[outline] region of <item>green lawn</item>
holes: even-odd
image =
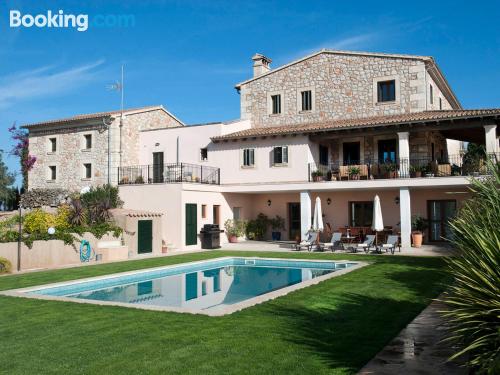
[[[367,260],[374,264],[344,275],[224,317],[218,317],[150,311],[117,307],[5,297],[0,296],[0,374],[187,374],[234,373],[288,374],[355,373],[441,292],[450,277],[443,271],[443,259],[387,256],[358,256],[294,253],[215,252],[185,255],[0,277],[0,290],[9,289],[157,266],[230,255],[302,258]]]

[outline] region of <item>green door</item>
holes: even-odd
[[[152,253],[152,220],[138,220],[138,254],[147,253]]]
[[[185,241],[186,245],[197,245],[197,204],[186,204],[186,239]]]

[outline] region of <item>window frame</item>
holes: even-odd
[[[272,92],[268,92],[267,95],[267,111],[269,116],[278,116],[282,115],[285,111],[284,91],[274,91]],[[279,95],[280,99],[280,112],[278,113],[274,113],[273,110],[273,97],[274,97]]]
[[[207,205],[205,204],[201,204],[201,217],[202,219],[206,219],[207,217]]]
[[[204,148],[200,148],[200,150],[199,157],[201,162],[205,162],[208,161],[208,148],[206,147],[202,147]],[[206,154],[205,158],[203,158],[203,153],[204,149]]]
[[[396,99],[396,89],[395,84],[396,86],[395,80],[388,80],[386,81],[381,81],[377,82],[377,103],[381,103],[394,102]]]
[[[271,103],[272,109],[271,111],[273,115],[279,115],[282,113],[281,104],[281,94],[273,94],[275,95],[271,95]]]
[[[92,163],[88,162],[84,162],[83,165],[83,175],[82,179],[84,180],[88,180],[92,179]],[[89,172],[91,173],[88,173]]]
[[[393,75],[389,76],[385,76],[373,78],[373,102],[375,106],[382,106],[399,105],[400,101],[400,79],[398,75]],[[390,81],[394,81],[394,100],[386,101],[379,101],[379,84],[382,83],[388,82]]]
[[[365,225],[355,225],[356,223],[354,222],[355,218],[353,216],[353,204],[362,204],[363,206],[363,215],[365,220],[367,218],[373,220],[373,201],[349,201],[348,204],[348,210],[349,216],[348,218],[350,227],[368,227],[372,225],[372,223]],[[372,207],[371,214],[366,215],[365,211],[367,205],[371,205]]]
[[[247,169],[255,168],[256,164],[255,159],[255,148],[245,147],[247,148],[242,148],[240,154],[241,161],[240,162],[240,168]],[[251,161],[254,163],[244,164],[247,158],[249,162]],[[244,156],[246,152],[249,152],[248,156]],[[250,159],[250,155],[252,156]]]
[[[83,149],[87,151],[92,149],[93,147],[93,135],[89,133],[83,135]],[[90,138],[90,146],[89,148],[88,144]]]
[[[273,146],[272,151],[272,166],[275,167],[284,167],[289,165],[289,149],[288,145],[281,145],[279,146]],[[281,149],[281,162],[276,162],[276,151],[277,149]]]
[[[308,87],[301,87],[297,89],[297,113],[302,114],[308,114],[313,112],[316,110],[315,101],[315,88],[314,86],[310,86]],[[304,110],[302,106],[302,93],[306,92],[310,90],[311,96],[310,101],[311,109],[309,110]]]
[[[50,182],[56,182],[58,177],[57,165],[53,164],[48,166],[48,170],[47,181]]]

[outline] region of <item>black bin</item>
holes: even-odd
[[[205,224],[200,232],[201,236],[201,245],[202,249],[215,249],[220,248],[220,235],[221,231],[218,224]]]

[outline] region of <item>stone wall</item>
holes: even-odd
[[[88,186],[105,184],[108,180],[108,132],[101,119],[97,120],[91,120],[80,125],[50,126],[30,130],[30,154],[37,156],[37,161],[29,174],[29,188],[61,188],[73,191]],[[139,164],[139,132],[142,130],[175,127],[184,125],[164,111],[159,109],[149,111],[132,113],[125,115],[121,131],[122,143],[122,158],[121,163],[124,166]],[[117,171],[120,164],[120,120],[119,116],[114,118],[110,126],[111,146],[111,170],[110,177],[113,184],[117,184]],[[84,163],[90,163],[92,167],[92,175],[90,179],[85,178]],[[57,167],[57,179],[53,181],[49,179],[50,172],[48,168],[53,165]],[[92,149],[85,149],[85,134],[90,134],[92,138]],[[56,152],[50,152],[50,138],[56,138],[57,146]]]
[[[260,127],[273,126],[329,120],[389,115],[422,111],[428,109],[426,96],[430,79],[423,60],[412,58],[383,57],[321,53],[245,84],[241,85],[241,119],[251,119],[253,126]],[[396,79],[396,101],[389,103],[376,103],[376,81]],[[313,93],[313,110],[301,113],[300,102],[300,92],[304,89],[311,89]],[[282,113],[278,115],[269,114],[269,107],[270,96],[277,93],[282,94]],[[434,83],[435,104],[433,108],[437,109],[438,95],[442,97],[443,109],[451,107]]]

